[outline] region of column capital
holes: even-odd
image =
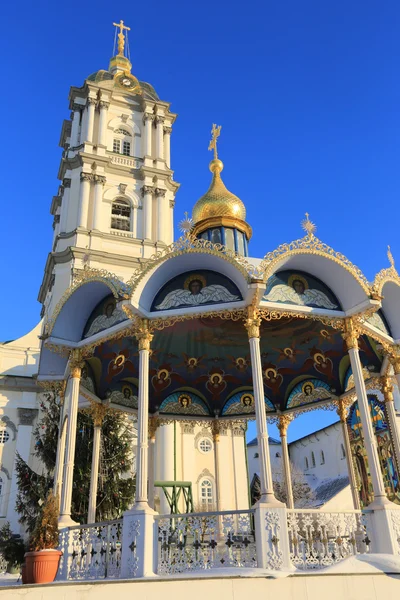
[[[62,182],[63,187],[66,188],[70,188],[71,186],[71,178],[64,178]]]
[[[164,126],[163,129],[164,134],[166,135],[170,135],[172,132],[172,127],[166,126]]]
[[[167,190],[159,188],[154,188],[155,195],[158,197],[165,197]]]
[[[254,338],[260,338],[260,330],[261,320],[258,309],[252,305],[248,307],[248,316],[245,322],[245,327],[247,330],[249,339]]]
[[[107,415],[110,410],[108,406],[102,403],[95,402],[92,400],[90,400],[90,408],[86,410],[90,415],[93,421],[94,427],[101,427],[105,416]]]
[[[97,100],[96,98],[88,97],[87,100],[87,106],[92,106],[90,105],[95,106],[97,104]]]
[[[222,424],[217,420],[213,420],[211,424],[211,430],[214,442],[217,443],[220,441],[221,430],[223,429]]]
[[[287,435],[287,431],[289,424],[293,421],[294,417],[292,414],[283,414],[278,417],[277,427],[278,427],[280,434],[281,438],[282,437]]]
[[[71,377],[80,379],[81,375],[81,370],[83,366],[84,362],[82,356],[81,350],[76,349],[71,351],[69,363],[70,363],[70,369]]]
[[[143,122],[145,123],[147,121],[154,121],[155,117],[155,115],[151,113],[144,113],[143,118]]]
[[[393,391],[393,387],[390,376],[385,375],[380,378],[380,384],[381,390],[383,394],[385,403],[392,402],[394,401]]]
[[[156,115],[154,119],[156,125],[159,124],[163,124],[165,121],[165,117],[161,115]]]
[[[351,403],[343,399],[339,399],[336,411],[339,417],[341,422],[344,423],[346,422],[349,412],[349,410]]]
[[[92,182],[94,178],[94,175],[90,173],[81,172],[80,174],[80,178],[81,182],[85,181]]]
[[[141,193],[143,197],[144,195],[148,194],[153,194],[155,191],[155,186],[143,185],[141,189]]]
[[[104,176],[99,175],[95,175],[94,174],[93,179],[96,184],[99,184],[104,185],[106,182],[106,177]]]
[[[102,109],[108,109],[110,105],[110,103],[106,101],[102,100],[100,100],[98,104],[99,108]]]
[[[154,416],[150,416],[148,422],[148,435],[151,441],[155,439],[156,431],[159,427],[161,424],[161,422],[159,418]]]
[[[361,333],[360,327],[353,318],[346,318],[344,321],[344,331],[342,334],[342,336],[345,341],[347,345],[347,350],[354,349],[358,349],[359,345],[358,344],[358,339]]]
[[[75,112],[80,112],[84,107],[85,109],[84,105],[76,103],[74,103],[72,107],[72,110]]]
[[[139,351],[144,350],[149,351],[151,342],[153,338],[153,334],[149,331],[147,319],[143,319],[140,325],[138,330],[135,334],[138,344]]]

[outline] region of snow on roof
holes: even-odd
[[[314,508],[322,506],[330,500],[349,485],[349,476],[340,476],[335,478],[329,478],[322,480],[317,480],[313,486],[313,482],[309,482],[314,492],[314,498],[305,498],[296,502],[296,508]]]
[[[275,445],[280,445],[281,443],[280,441],[275,439],[276,438],[269,437],[268,440],[269,443]],[[252,446],[256,446],[258,445],[258,441],[257,438],[254,438],[254,439],[247,443],[247,447]]]

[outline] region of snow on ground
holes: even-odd
[[[18,574],[2,573],[0,575],[0,586],[22,585],[22,582],[20,577]]]

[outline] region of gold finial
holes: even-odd
[[[193,219],[189,217],[188,212],[184,212],[184,219],[182,219],[179,223],[179,228],[182,233],[186,234],[190,232],[193,227]]]
[[[125,26],[123,20],[121,20],[119,24],[115,23],[112,25],[120,29],[120,33],[118,35],[118,55],[123,56],[124,56],[125,36],[123,32],[124,30],[129,31],[130,31],[130,27]]]
[[[214,160],[218,160],[217,144],[217,140],[220,135],[221,129],[222,126],[218,126],[214,124],[213,123],[211,132],[212,138],[209,144],[208,149],[209,151],[214,150]]]
[[[309,219],[309,214],[307,211],[305,214],[306,218],[301,223],[301,225],[303,229],[308,235],[312,236],[315,232],[317,228],[315,224]]]
[[[388,245],[387,256],[389,261],[391,265],[391,267],[395,268],[395,262],[392,254],[391,251],[390,245]]]

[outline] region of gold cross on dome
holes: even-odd
[[[312,222],[310,221],[308,212],[305,213],[306,218],[301,223],[301,225],[304,231],[310,236],[311,236],[315,233],[316,229],[316,225]]]
[[[214,124],[213,123],[211,133],[212,137],[211,141],[210,141],[208,149],[209,151],[214,150],[214,159],[218,159],[217,146],[217,140],[220,135],[221,129],[222,126],[218,126]]]
[[[129,31],[130,31],[130,27],[125,26],[123,20],[120,20],[120,23],[113,23],[113,27],[114,26],[120,29],[120,33],[118,35],[118,54],[124,56],[124,52],[125,40],[124,30]]]

